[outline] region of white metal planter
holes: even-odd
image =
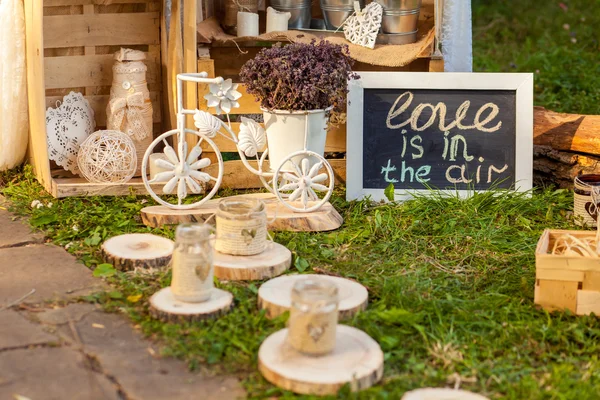
[[[274,118],[264,115],[267,128],[285,123],[285,128],[276,128],[284,131],[280,141],[276,134],[266,134],[262,126],[251,119],[243,118],[238,136],[232,131],[229,114],[235,108],[239,107],[238,101],[241,96],[233,82],[219,78],[207,78],[207,73],[177,74],[177,129],[162,134],[154,140],[145,153],[142,164],[142,179],[149,194],[160,204],[172,209],[191,209],[199,207],[215,195],[222,181],[224,166],[220,151],[211,139],[220,134],[235,143],[242,162],[249,171],[258,176],[265,187],[274,194],[285,207],[297,212],[311,212],[319,209],[329,200],[334,188],[334,174],[330,164],[323,158],[329,109],[294,113],[276,114]],[[209,107],[215,107],[217,114],[225,113],[227,122],[204,111],[183,108],[182,89],[184,81],[209,84],[211,93],[205,96]],[[155,175],[151,181],[148,177],[149,159],[160,142],[164,144],[164,159],[152,160],[164,171]],[[201,144],[205,142],[213,149],[217,157],[218,169],[216,174],[203,171],[212,164],[209,158],[202,158]],[[152,189],[150,183],[164,183],[163,194],[176,194],[176,203],[161,197]],[[186,133],[198,136],[199,142],[189,150],[185,139]],[[188,204],[182,204],[189,192],[203,196],[198,201]],[[185,123],[187,115],[193,115],[197,130],[187,129]],[[291,126],[299,126],[298,136],[292,139],[290,134]],[[253,168],[248,161],[248,156],[257,160],[258,169]],[[172,138],[175,148],[169,145],[168,138]],[[268,155],[271,148],[276,152],[273,156]],[[263,149],[268,140],[269,149]],[[270,167],[265,163],[269,156]],[[212,185],[211,190],[205,190]]]

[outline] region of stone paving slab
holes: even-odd
[[[44,331],[40,325],[31,322],[15,311],[9,310],[0,311],[0,351],[28,346],[52,343],[58,343],[59,339],[55,336],[51,335]]]
[[[21,219],[16,217],[7,211],[0,209],[0,248],[19,246],[36,243],[43,243],[44,239],[44,235],[40,233],[33,233],[30,227]]]
[[[13,350],[0,352],[0,399],[6,400],[15,399],[16,394],[34,400],[123,400],[119,395],[117,386],[101,373],[93,370],[93,366],[83,354],[75,350],[65,347],[46,347],[42,348]]]
[[[63,249],[57,246],[36,244],[36,245],[0,249],[0,307],[18,299],[35,289],[35,293],[25,299],[23,303],[40,303],[44,301],[64,300],[81,296],[101,289],[107,286],[99,279],[93,277],[91,271]]]
[[[184,362],[171,358],[162,358],[158,356],[158,350],[152,347],[150,342],[144,340],[141,334],[133,329],[129,321],[121,315],[103,313],[90,304],[86,313],[81,306],[77,309],[70,305],[60,311],[63,316],[53,315],[54,320],[67,321],[81,315],[80,321],[74,323],[77,338],[69,325],[63,324],[57,328],[63,337],[72,342],[72,346],[81,345],[84,352],[97,360],[106,375],[114,377],[129,399],[152,400],[167,399],[172,400],[201,398],[205,400],[231,400],[245,398],[245,393],[237,379],[229,377],[209,377],[189,371]],[[48,321],[47,316],[40,314],[40,320]]]

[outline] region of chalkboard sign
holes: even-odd
[[[368,195],[376,200],[384,198],[383,192],[392,182],[397,200],[410,197],[411,192],[434,189],[450,191],[465,196],[479,190],[500,189],[529,190],[532,185],[533,79],[532,74],[389,73],[361,73],[361,79],[351,84],[348,109],[347,166],[347,199],[356,199]]]

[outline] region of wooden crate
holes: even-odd
[[[154,136],[168,128],[171,112],[166,87],[167,59],[165,22],[163,16],[163,2],[159,0],[62,0],[24,0],[25,12],[30,126],[29,151],[29,161],[34,166],[38,179],[50,194],[56,197],[84,195],[111,195],[128,194],[132,190],[139,193],[146,193],[141,178],[136,178],[125,184],[93,184],[60,168],[54,168],[48,157],[45,120],[45,110],[71,91],[81,92],[90,103],[95,112],[97,129],[103,129],[106,125],[106,111],[112,79],[113,54],[123,46],[147,52],[147,81],[153,106]],[[196,49],[194,21],[183,26],[184,38],[191,28],[193,40],[189,45]],[[193,102],[197,94],[193,91]],[[175,56],[169,50],[169,57]],[[179,50],[184,50],[180,42]],[[186,2],[195,6],[195,2]]]
[[[596,231],[580,231],[552,230],[548,229],[543,232],[536,249],[536,266],[535,303],[550,311],[567,309],[579,315],[594,313],[600,316],[600,258],[578,257],[555,255],[550,254],[557,237],[567,233],[578,238],[592,238],[596,236]]]

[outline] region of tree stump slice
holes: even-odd
[[[166,287],[155,293],[149,300],[150,308],[150,314],[155,318],[165,322],[195,322],[218,317],[227,313],[231,308],[233,304],[233,295],[226,291],[220,289],[214,288],[210,299],[206,301],[197,303],[182,302],[175,298],[170,287]]]
[[[221,280],[243,281],[256,280],[261,280],[274,277],[282,274],[290,267],[292,259],[292,253],[284,246],[274,242],[270,242],[262,253],[256,255],[246,256],[237,256],[221,253],[215,250],[214,259],[214,275]]]
[[[383,353],[378,343],[361,330],[344,325],[338,325],[336,329],[336,344],[334,350],[329,354],[321,356],[304,355],[291,347],[287,341],[287,329],[280,330],[267,338],[262,344],[258,352],[259,368],[262,375],[271,383],[281,388],[301,394],[324,395],[335,395],[343,385],[349,383],[353,391],[361,390],[371,386],[380,380],[383,374]]]
[[[152,234],[126,234],[110,238],[103,243],[101,247],[101,253],[105,262],[110,263],[117,269],[124,271],[140,268],[148,269],[153,268],[161,268],[167,266],[170,262],[174,247],[174,241]]]
[[[313,232],[330,231],[339,228],[343,222],[343,218],[328,201],[319,210],[309,213],[297,213],[290,210],[280,203],[275,196],[269,193],[258,193],[229,197],[229,199],[248,198],[260,199],[265,202],[268,222],[268,229],[276,231],[294,231]],[[208,201],[195,210],[173,210],[163,206],[154,206],[146,207],[141,210],[142,221],[147,226],[155,228],[165,225],[177,225],[181,223],[199,222],[203,223],[207,222],[214,225],[215,221],[214,215],[217,211],[220,198]]]
[[[424,388],[406,392],[403,396],[401,400],[489,400],[488,398],[477,394],[461,390],[457,390],[444,388]]]
[[[288,275],[272,279],[260,286],[258,293],[258,304],[260,309],[265,309],[267,318],[274,318],[289,310],[291,306],[291,293],[293,285],[299,280],[307,278],[320,279],[330,281],[338,287],[339,305],[339,319],[346,319],[350,318],[360,311],[365,310],[368,303],[368,290],[361,284],[351,280],[343,278],[324,275],[310,274],[304,274],[302,275]]]

